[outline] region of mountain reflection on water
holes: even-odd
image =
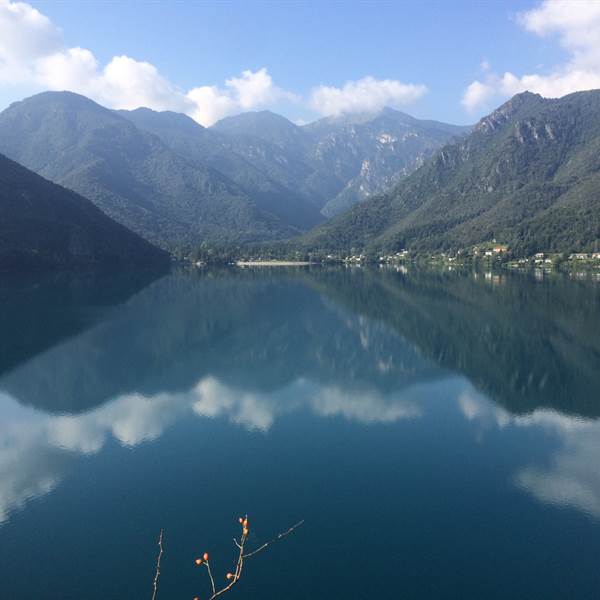
[[[171,427],[191,419],[220,419],[242,429],[267,435],[279,420],[297,414],[340,419],[369,427],[423,419],[451,402],[474,437],[511,431],[542,431],[553,440],[543,460],[522,461],[512,472],[512,485],[544,504],[569,507],[600,521],[600,311],[600,286],[588,282],[557,279],[539,282],[520,275],[444,274],[416,271],[403,274],[392,269],[323,269],[179,271],[154,279],[149,275],[122,279],[78,275],[2,284],[3,339],[0,354],[0,522],[5,522],[30,499],[45,496],[63,481],[79,457],[97,455],[110,440],[131,448],[158,438]]]

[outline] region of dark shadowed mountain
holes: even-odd
[[[107,214],[148,239],[166,246],[177,244],[195,244],[201,241],[250,241],[281,238],[300,232],[297,228],[283,221],[274,214],[262,209],[233,181],[214,169],[190,160],[175,152],[157,136],[139,129],[130,121],[82,96],[66,92],[47,92],[13,104],[0,114],[0,151],[34,171],[89,198]]]
[[[165,263],[169,260],[168,255],[105,215],[90,201],[74,192],[52,183],[0,154],[0,270],[102,265],[113,266]]]
[[[438,150],[430,161],[400,183],[395,190],[354,209],[307,235],[304,241],[308,247],[345,248],[434,250],[455,249],[494,239],[510,244],[517,253],[528,254],[542,250],[575,250],[598,249],[600,240],[600,91],[588,91],[569,95],[559,99],[546,99],[531,93],[519,94],[479,122],[468,137]]]

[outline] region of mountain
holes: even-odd
[[[131,111],[117,111],[138,127],[157,136],[175,152],[201,165],[208,165],[237,183],[258,205],[300,229],[308,229],[374,194],[386,191],[425,161],[436,149],[453,138],[464,134],[468,128],[421,120],[388,108],[376,114],[366,114],[324,119],[303,127],[298,126],[281,116],[268,111],[249,112],[223,119],[210,128],[204,128],[185,115],[169,112],[158,112],[142,108]]]
[[[455,136],[463,134],[466,128],[419,120],[389,108],[374,114],[321,120],[303,128],[270,111],[252,112],[227,118],[206,129],[184,114],[139,109],[132,111],[111,111],[80,95],[67,92],[45,92],[13,104],[0,114],[0,151],[35,172],[89,198],[108,215],[149,240],[164,247],[192,246],[204,241],[226,244],[277,240],[292,237],[317,226],[326,218],[389,188],[420,165],[434,150]]]
[[[572,94],[559,99],[546,99],[528,92],[517,95],[479,122],[468,136],[437,151],[429,162],[398,184],[394,191],[356,207],[305,236],[301,243],[309,247],[322,248],[389,250],[404,248],[417,251],[457,249],[492,240],[508,243],[517,254],[530,254],[537,251],[570,251],[597,249],[600,241],[600,90]]]
[[[450,125],[434,121],[419,120],[396,110],[387,108],[379,113],[325,118],[303,128],[312,137],[311,160],[319,165],[317,178],[333,172],[339,181],[336,195],[327,201],[322,210],[324,215],[333,216],[370,197],[390,190],[401,180],[420,166],[440,147],[452,139],[468,132],[469,128]]]
[[[373,195],[387,190],[423,163],[435,150],[455,137],[464,135],[470,128],[416,119],[393,109],[387,108],[380,112],[323,119],[302,127],[268,111],[252,112],[226,118],[214,125],[211,130],[228,136],[233,150],[279,183],[298,192],[317,206],[325,216],[330,217]]]
[[[132,111],[121,110],[116,112],[133,123],[140,129],[156,135],[172,150],[201,168],[207,166],[224,175],[240,187],[255,203],[259,208],[272,214],[291,226],[301,231],[308,230],[324,220],[318,208],[295,191],[273,179],[247,159],[236,153],[229,139],[215,131],[205,128],[186,115],[169,111],[159,112],[143,107]]]
[[[67,92],[46,92],[13,104],[0,114],[0,151],[34,171],[87,197],[111,217],[148,239],[166,247],[183,244],[198,244],[201,240],[239,242],[284,238],[302,231],[272,213],[259,207],[248,194],[229,178],[212,168],[191,160],[174,151],[157,136],[138,128],[128,119],[82,96]]]
[[[236,137],[258,138],[280,148],[289,150],[294,149],[301,153],[308,141],[302,129],[284,117],[270,111],[266,110],[243,113],[235,116],[223,118],[210,128],[217,132]]]
[[[90,201],[74,192],[52,183],[5,157],[0,155],[0,263],[0,270],[100,265],[134,265],[164,263],[168,262],[168,255],[153,246],[104,214]]]

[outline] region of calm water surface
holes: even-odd
[[[209,549],[218,581],[231,566],[238,515],[247,512],[252,518],[251,545],[258,544],[303,517],[305,525],[269,551],[250,560],[241,585],[227,597],[261,599],[600,598],[600,283],[562,279],[541,281],[519,275],[403,273],[392,270],[306,269],[178,272],[165,275],[65,275],[1,280],[0,291],[0,597],[12,600],[150,599],[158,532],[165,527],[165,549],[159,599],[207,598],[208,583],[192,559]]]

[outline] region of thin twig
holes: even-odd
[[[304,519],[303,519],[297,523],[284,532],[279,534],[258,548],[253,551],[249,553],[244,555],[244,558],[248,558],[260,552],[265,549],[271,544],[283,538],[292,533],[295,529],[299,527],[304,523]]]
[[[205,564],[207,568],[211,583],[212,588],[213,596],[214,597],[216,590],[214,581],[210,567],[209,561],[206,561]]]
[[[160,566],[163,553],[164,552],[163,547],[163,536],[165,530],[161,529],[159,539],[158,541],[159,551],[157,558],[156,569],[155,576],[153,582],[153,589],[152,600],[156,600],[158,585],[160,574]]]
[[[209,600],[213,600],[228,591],[240,580],[242,573],[245,559],[250,557],[264,550],[273,543],[285,537],[290,534],[304,523],[304,519],[295,524],[286,531],[279,534],[258,548],[247,554],[244,553],[245,544],[248,538],[248,532],[246,527],[247,519],[247,515],[243,526],[244,528],[239,542],[234,538],[235,545],[239,548],[239,552],[236,564],[235,571],[232,576],[228,585],[215,592],[214,583],[211,575],[211,582],[213,585],[213,594]],[[210,575],[210,569],[208,566]]]
[[[243,533],[240,540],[238,560],[237,560],[235,572],[229,584],[217,592],[213,594],[209,600],[213,600],[224,593],[230,590],[240,579],[243,567],[244,555],[244,545],[247,538],[247,534]]]

